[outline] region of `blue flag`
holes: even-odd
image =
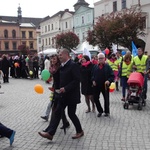
[[[132,40],[132,54],[134,57],[137,56],[137,48]]]

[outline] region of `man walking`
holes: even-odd
[[[105,116],[108,117],[110,115],[109,104],[109,86],[114,80],[114,74],[111,67],[107,64],[105,62],[105,55],[103,53],[99,53],[98,56],[99,63],[93,68],[92,76],[93,86],[94,87],[93,89],[94,101],[96,105],[97,109],[99,113],[97,116],[98,117],[99,117],[103,114],[101,113],[105,112]],[[101,91],[102,92],[104,99],[104,110],[103,112],[103,107],[102,109],[99,98]]]
[[[76,129],[76,133],[73,137],[72,135],[72,139],[76,139],[82,137],[84,134],[79,120],[75,113],[76,113],[77,104],[80,103],[80,71],[79,66],[70,59],[69,52],[67,49],[61,49],[59,53],[59,58],[61,62],[60,75],[60,83],[59,98],[55,113],[54,114],[51,119],[50,123],[46,130],[46,132],[39,132],[40,136],[41,136],[50,140],[52,140],[61,119],[61,114],[63,109],[64,110],[67,106],[68,108],[68,115]]]

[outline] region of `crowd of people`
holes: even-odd
[[[45,113],[41,118],[48,121],[51,112],[50,122],[47,128],[40,132],[39,133],[40,136],[47,139],[52,140],[55,134],[60,121],[62,118],[63,125],[60,129],[64,129],[70,126],[69,119],[66,117],[65,110],[67,106],[68,110],[68,115],[74,126],[76,131],[75,135],[72,136],[72,139],[76,139],[82,137],[84,134],[84,132],[80,121],[76,114],[77,104],[79,104],[81,95],[80,92],[84,95],[87,108],[85,111],[85,113],[95,112],[96,107],[98,112],[97,117],[101,117],[104,113],[105,118],[110,116],[110,106],[109,87],[113,81],[116,85],[116,91],[119,91],[119,81],[121,82],[122,90],[122,101],[125,101],[126,95],[126,90],[128,86],[127,81],[131,73],[134,71],[141,73],[144,78],[144,90],[145,88],[144,99],[148,98],[147,97],[147,81],[149,70],[149,60],[148,56],[144,54],[144,50],[142,48],[138,48],[138,55],[134,57],[129,50],[123,57],[120,52],[112,53],[109,57],[101,52],[90,60],[90,56],[84,55],[78,59],[72,60],[67,49],[63,48],[56,54],[49,57],[47,55],[45,58],[41,57],[39,58],[37,55],[31,56],[12,57],[8,60],[5,54],[0,62],[0,69],[3,74],[3,82],[9,82],[9,69],[10,67],[10,76],[17,78],[27,78],[32,75],[32,78],[39,78],[39,67],[41,71],[45,69],[49,70],[53,79],[53,85],[49,88],[53,94],[52,97],[53,100],[49,103],[45,111]],[[100,93],[102,93],[104,101],[104,107],[101,106],[100,99]],[[29,73],[32,71],[32,74]],[[18,65],[14,64],[18,63]],[[50,81],[48,80],[46,83]]]

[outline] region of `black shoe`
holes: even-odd
[[[102,115],[102,113],[100,113],[96,116],[99,117],[103,116]]]
[[[103,116],[108,117],[111,115],[109,113],[104,113],[106,114]]]
[[[67,122],[65,126],[65,128],[69,128],[70,126],[69,122]],[[61,128],[60,126],[60,129],[64,129],[64,124]]]
[[[48,117],[46,116],[42,116],[40,117],[46,121],[48,121]]]

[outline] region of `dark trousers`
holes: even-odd
[[[9,74],[9,71],[7,70],[5,71],[3,71],[4,76],[3,79],[4,84],[5,82],[9,82],[9,76],[8,78]]]
[[[62,110],[63,112],[66,106],[64,108],[60,102],[59,101],[56,107],[56,109],[51,118],[50,123],[46,130],[50,135],[54,135],[56,131],[58,126],[61,119],[62,117],[63,119],[62,113],[63,115]],[[80,133],[82,132],[82,128],[79,120],[75,113],[76,113],[76,109],[77,105],[75,104],[71,105],[68,105],[68,115],[75,127],[76,131],[76,133]]]
[[[103,113],[103,109],[100,102],[99,97],[100,99],[100,94],[102,91],[102,93],[104,100],[104,112],[106,113],[110,113],[109,104],[109,89],[106,89],[106,91],[104,86],[103,88],[101,87],[96,86],[92,89],[94,90],[93,94],[94,98],[94,101],[96,105],[97,109],[99,113]]]
[[[38,78],[38,74],[39,68],[38,66],[33,66],[33,72],[34,70],[33,74],[34,72],[34,78]]]
[[[13,132],[14,131],[10,129],[5,126],[1,123],[0,124],[0,135],[5,137],[10,138]]]

